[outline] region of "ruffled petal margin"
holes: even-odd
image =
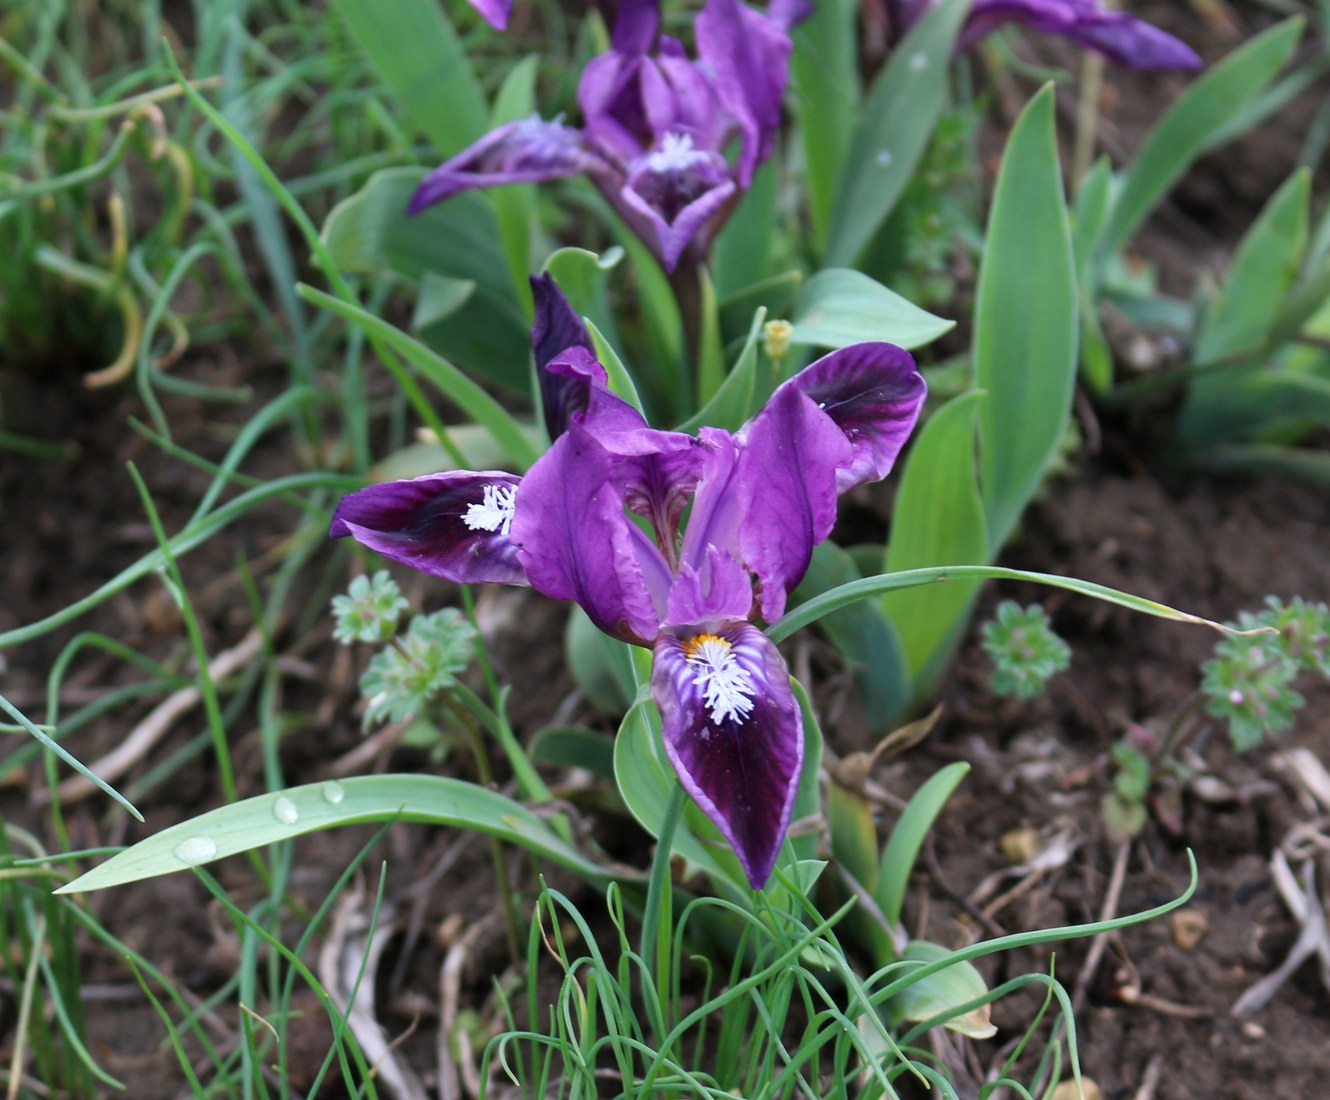
[[[684,788],[731,844],[753,889],[761,889],[768,880],[789,825],[803,764],[804,740],[801,710],[790,686],[788,670],[775,645],[755,626],[745,622],[682,637],[666,634],[655,644],[651,692],[661,713],[665,750]]]

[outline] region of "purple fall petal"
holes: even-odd
[[[739,455],[725,504],[743,518],[738,530],[739,557],[759,579],[761,615],[772,623],[783,614],[786,597],[806,573],[814,546],[827,538],[835,524],[837,504],[837,469],[850,465],[854,452],[844,433],[799,389],[782,387],[741,433]]]
[[[920,415],[927,388],[912,356],[902,348],[887,343],[862,343],[837,350],[816,361],[779,387],[796,389],[808,396],[842,431],[854,450],[851,461],[836,471],[837,492],[844,492],[856,485],[886,477]]]
[[[576,600],[600,630],[623,641],[650,646],[658,633],[672,575],[659,551],[624,511],[624,499],[614,482],[617,458],[606,450],[582,424],[574,419],[569,428],[531,468],[519,489],[512,537],[521,547],[521,561],[531,585],[550,598]]]
[[[516,183],[546,181],[583,172],[594,172],[605,168],[600,159],[586,149],[580,132],[555,121],[531,118],[511,122],[499,127],[428,174],[418,187],[408,206],[408,213],[414,213],[465,190]]]
[[[1171,35],[1125,12],[1104,10],[1098,0],[975,0],[957,45],[964,49],[1005,22],[1017,21],[1037,31],[1066,38],[1084,47],[1099,51],[1119,66],[1139,70],[1198,69],[1203,65],[1200,57],[1189,47]]]
[[[335,511],[328,534],[334,538],[349,536],[393,560],[458,583],[526,583],[525,574],[517,559],[518,549],[509,534],[514,512],[514,495],[521,479],[507,473],[458,471],[368,486],[343,498]]]
[[[664,634],[655,645],[651,691],[660,711],[665,749],[686,791],[731,843],[752,887],[759,890],[768,880],[789,823],[802,767],[804,737],[800,709],[790,687],[788,671],[776,647],[756,627],[744,621],[675,636]]]

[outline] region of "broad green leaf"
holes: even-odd
[[[892,624],[879,605],[866,602],[846,607],[824,618],[821,623],[823,631],[847,662],[872,729],[881,731],[894,721],[911,700],[911,683],[904,653]],[[816,547],[807,573],[791,596],[794,605],[861,577],[849,554],[829,540]]]
[[[1099,244],[1103,255],[1121,248],[1193,161],[1214,145],[1224,126],[1267,86],[1287,61],[1302,32],[1303,20],[1294,16],[1250,40],[1196,80],[1160,120],[1131,165]]]
[[[338,826],[389,821],[418,822],[475,829],[523,847],[600,885],[610,879],[607,871],[564,842],[545,821],[523,805],[485,787],[448,777],[403,774],[362,777],[304,785],[240,801],[208,812],[168,828],[128,848],[63,887],[58,893],[78,893],[119,885],[185,869],[262,846]]]
[[[741,199],[710,248],[710,262],[714,275],[716,292],[723,300],[739,289],[763,280],[768,274],[772,241],[778,235],[772,231],[778,216],[777,205],[778,157],[774,155],[755,174],[751,186]]]
[[[961,961],[921,978],[890,1000],[890,1010],[897,1018],[912,1022],[928,1020],[946,1013],[985,995],[988,991],[983,979],[975,967],[967,961]],[[991,1022],[990,1005],[984,1004],[946,1020],[944,1026],[973,1039],[986,1039],[996,1034],[997,1029]],[[907,945],[902,958],[927,964],[948,958],[954,950],[927,941],[914,940]]]
[[[848,583],[817,596],[789,611],[777,622],[768,627],[766,633],[777,644],[828,614],[859,600],[874,597],[890,591],[922,585],[993,579],[1031,582],[1071,591],[1159,618],[1205,626],[1227,634],[1228,629],[1219,623],[1175,609],[1166,605],[1095,583],[1074,578],[996,566],[937,566],[879,575]]]
[[[516,300],[522,303],[524,312],[530,312],[531,296],[528,280],[531,271],[532,227],[535,214],[535,184],[507,185],[493,189],[488,196],[493,206]],[[493,128],[537,114],[535,83],[539,60],[538,55],[532,54],[522,59],[509,70],[496,96],[489,123]]]
[[[757,346],[765,316],[765,310],[759,308],[753,317],[747,340],[733,368],[724,379],[719,389],[707,405],[676,430],[694,434],[702,425],[737,431],[752,413],[756,369],[758,360]]]
[[[1207,310],[1198,332],[1192,360],[1198,366],[1259,349],[1275,320],[1298,271],[1307,245],[1310,191],[1310,170],[1302,169],[1295,172],[1273,196],[1241,241],[1224,285]],[[1202,397],[1199,387],[1193,396]]]
[[[841,348],[858,342],[885,341],[910,349],[929,343],[954,327],[955,323],[935,316],[916,306],[866,275],[849,269],[830,269],[816,273],[805,285],[796,303],[792,319],[791,343],[831,348]]]
[[[639,700],[627,713],[616,737],[614,757],[615,778],[622,796],[631,813],[650,835],[655,836],[665,817],[671,794],[679,782],[663,753],[658,713],[650,700]],[[713,828],[714,842],[704,842],[694,833],[687,815],[675,833],[673,845],[675,851],[718,882],[728,882],[747,896],[747,884],[737,859]]]
[[[606,714],[621,714],[632,702],[636,692],[630,649],[627,644],[607,636],[595,626],[580,607],[575,605],[571,608],[564,634],[564,650],[570,669],[579,688],[595,707]]]
[[[462,306],[421,335],[434,345],[478,373],[525,394],[529,385],[529,325],[522,303],[514,297],[513,286],[490,198],[475,192],[465,192],[409,218],[406,205],[424,173],[420,168],[392,168],[375,173],[360,191],[337,205],[326,220],[320,235],[340,271],[377,276],[389,271],[419,283],[429,271],[444,279],[474,283],[474,289]]]
[[[745,332],[756,309],[764,308],[771,319],[785,319],[790,312],[803,282],[803,274],[795,269],[766,279],[737,291],[721,300],[719,304],[722,331],[728,339],[736,334]]]
[[[919,852],[938,815],[970,768],[969,763],[957,762],[943,768],[923,784],[910,799],[897,822],[882,852],[873,893],[880,910],[890,926],[894,927],[898,924],[910,876]]]
[[[420,331],[450,318],[463,308],[475,293],[476,285],[473,280],[449,278],[427,270],[423,275],[411,320],[412,331]]]
[[[1234,443],[1221,445],[1203,452],[1194,461],[1203,468],[1228,473],[1237,473],[1273,479],[1294,478],[1330,487],[1330,453],[1305,447],[1295,447],[1282,445]]]
[[[1219,371],[1204,379],[1205,390],[1189,398],[1174,428],[1178,438],[1191,451],[1202,452],[1216,445],[1238,439],[1257,440],[1289,428],[1306,430],[1318,424],[1330,424],[1330,378],[1298,371],[1279,371],[1248,367]]]
[[[505,450],[514,464],[522,469],[528,468],[541,453],[532,444],[528,433],[498,402],[452,364],[426,346],[387,322],[363,309],[301,283],[298,289],[302,298],[361,327],[366,333],[382,340],[411,364],[444,395],[456,404],[476,423],[484,426]]]
[[[556,726],[541,730],[532,738],[529,751],[532,761],[568,768],[582,768],[605,780],[613,780],[613,738],[604,732],[576,726]]]
[[[443,156],[450,156],[480,137],[486,129],[487,112],[485,98],[465,49],[438,0],[394,0],[387,4],[371,0],[334,0],[334,5],[376,72],[392,91],[405,117],[429,138]]]
[[[803,686],[797,679],[791,679],[791,687],[800,706],[804,730],[804,758],[800,781],[792,812],[792,826],[804,819],[817,819],[822,812],[821,783],[824,749],[824,738],[815,712]],[[821,830],[815,829],[789,839],[799,861],[811,861],[821,850]]]
[[[1022,112],[1009,137],[995,188],[977,294],[974,345],[976,387],[989,393],[979,416],[981,488],[987,517],[990,552],[997,553],[1040,484],[1063,436],[1069,415],[1077,362],[1077,311],[1075,265],[1062,189],[1054,125],[1054,88],[1047,84]]]
[[[927,12],[913,27],[892,54],[864,105],[838,182],[824,264],[834,267],[852,267],[911,179],[946,102],[948,66],[955,39],[970,0],[945,0]]]
[[[990,559],[984,511],[976,477],[974,416],[985,395],[973,391],[953,399],[928,418],[910,450],[893,509],[891,535],[884,568],[890,573],[931,565],[981,565]],[[880,602],[899,637],[916,699],[931,694],[963,626],[979,581],[970,581],[940,586],[917,587],[885,594]]]
[[[795,29],[790,72],[790,91],[799,125],[797,131],[801,142],[815,248],[819,253],[825,249],[838,183],[851,136],[858,118],[861,93],[856,29],[860,11],[858,0],[824,0],[816,5],[812,15]]]

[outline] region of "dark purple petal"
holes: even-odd
[[[836,424],[799,390],[782,386],[740,435],[738,461],[723,505],[741,517],[737,535],[740,559],[759,578],[761,615],[771,623],[783,613],[786,597],[806,573],[814,546],[828,537],[835,522],[837,505],[836,470],[852,463],[852,447]],[[699,501],[708,487],[704,484],[698,491]]]
[[[613,50],[625,55],[644,55],[650,51],[656,40],[660,23],[660,10],[659,0],[619,0],[611,41]]]
[[[335,510],[329,533],[332,538],[349,536],[389,558],[436,576],[460,583],[497,582],[519,584],[527,581],[518,559],[518,548],[509,533],[514,514],[514,495],[521,479],[503,472],[456,471],[370,486],[344,497]]]
[[[472,7],[488,22],[498,30],[505,30],[511,15],[512,5],[512,0],[468,0]]]
[[[697,52],[712,75],[719,101],[734,119],[742,137],[742,146],[734,174],[741,189],[747,188],[758,165],[768,158],[780,124],[781,104],[787,82],[792,43],[787,33],[764,15],[744,6],[737,0],[709,0],[695,20]]]
[[[842,493],[858,484],[886,477],[918,419],[926,394],[926,383],[916,368],[914,358],[902,348],[887,343],[864,343],[845,347],[819,359],[782,385],[781,389],[796,389],[807,395],[837,426],[853,446],[852,460],[836,472],[837,490]]]
[[[565,430],[572,413],[585,410],[589,395],[580,375],[559,374],[548,370],[551,361],[570,349],[580,348],[593,357],[594,347],[592,338],[578,315],[550,275],[531,277],[535,314],[531,337],[536,371],[549,439],[554,440]],[[599,384],[605,384],[605,370],[597,363]]]
[[[663,636],[655,646],[651,691],[661,713],[665,749],[684,788],[731,844],[752,886],[760,890],[769,877],[789,824],[801,772],[804,751],[802,719],[783,659],[769,639],[750,623],[734,623],[712,631]]]
[[[665,134],[661,148],[633,162],[625,185],[620,194],[623,204],[638,217],[634,220],[650,227],[650,234],[643,234],[668,271],[673,271],[685,249],[697,239],[702,247],[715,228],[708,225],[723,212],[736,192],[735,183],[730,179],[728,166],[721,154],[696,148],[688,135]]]
[[[552,598],[575,600],[598,628],[612,636],[635,644],[650,645],[658,634],[672,576],[664,558],[639,527],[625,514],[623,496],[615,481],[619,458],[605,449],[577,419],[533,466],[523,480],[517,497],[512,538],[521,547],[520,560],[533,587]]]
[[[530,118],[509,123],[499,127],[428,174],[417,189],[408,206],[408,212],[415,213],[464,190],[516,183],[546,181],[583,172],[595,173],[604,169],[602,160],[587,149],[580,132],[555,121]]]
[[[975,0],[958,44],[959,48],[965,48],[1006,21],[1018,21],[1040,32],[1060,36],[1101,53],[1120,66],[1139,70],[1198,69],[1202,64],[1200,57],[1189,47],[1169,34],[1124,12],[1104,10],[1097,0]]]

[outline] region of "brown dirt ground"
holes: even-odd
[[[1310,694],[1296,728],[1274,745],[1237,757],[1218,732],[1199,742],[1197,762],[1231,793],[1210,801],[1188,790],[1173,814],[1151,822],[1131,846],[1117,912],[1140,911],[1177,895],[1187,884],[1186,848],[1194,849],[1202,878],[1190,907],[1205,918],[1205,932],[1190,950],[1177,945],[1168,920],[1131,928],[1116,938],[1087,986],[1079,1033],[1083,1065],[1110,1099],[1129,1100],[1152,1078],[1156,1100],[1204,1097],[1319,1099],[1330,1079],[1330,997],[1308,965],[1263,1012],[1242,1023],[1227,1012],[1241,991],[1281,962],[1298,930],[1272,888],[1267,861],[1294,827],[1316,816],[1277,761],[1279,750],[1299,745],[1330,761],[1329,691]],[[1194,690],[1214,638],[1200,628],[1164,623],[1065,596],[1044,599],[1075,655],[1072,668],[1046,698],[1027,705],[1000,702],[987,689],[985,660],[971,637],[942,693],[947,715],[929,743],[878,777],[901,796],[950,759],[969,759],[974,769],[940,822],[907,914],[916,932],[942,942],[1092,919],[1102,910],[1116,843],[1106,836],[1098,801],[1109,785],[1106,755],[1124,720],[1159,729]],[[1256,607],[1268,593],[1326,600],[1330,567],[1330,494],[1300,485],[1200,478],[1163,470],[1155,457],[1162,419],[1154,411],[1143,421],[1102,424],[1103,447],[1047,489],[1004,559],[1012,565],[1086,577],[1219,619]],[[139,461],[169,531],[185,520],[206,482],[200,474],[162,456],[124,426],[140,407],[132,393],[85,395],[73,382],[87,364],[65,364],[36,379],[20,379],[4,406],[30,410],[29,423],[11,426],[78,444],[70,458],[44,461],[0,453],[0,492],[7,522],[0,548],[7,593],[0,605],[0,630],[31,622],[91,590],[153,544],[122,463]],[[418,1072],[429,1073],[442,947],[436,932],[455,913],[471,926],[494,913],[483,844],[458,852],[455,834],[398,826],[374,854],[389,861],[388,893],[405,927],[415,917],[422,934],[395,949],[404,960],[402,981],[381,980],[385,1023],[402,1033],[418,1018],[422,1033],[404,1049]],[[1215,261],[1287,169],[1289,136],[1272,129],[1204,163],[1157,221],[1150,249],[1172,279]],[[102,922],[201,997],[216,987],[234,962],[235,938],[197,881],[173,875],[91,899]],[[91,1049],[144,1100],[181,1094],[182,1080],[153,1015],[112,953],[90,944],[85,966],[101,1000],[90,1002]],[[282,745],[288,780],[316,779],[361,742],[352,708],[355,671],[323,635],[301,642],[286,708],[314,716]],[[31,713],[41,714],[45,677],[58,648],[79,628],[100,629],[161,659],[184,656],[178,619],[161,589],[143,583],[69,628],[8,653],[0,690]],[[496,654],[503,675],[517,685],[514,721],[524,737],[546,724],[572,690],[559,658],[560,611],[541,601],[494,599]],[[289,516],[272,510],[237,528],[182,563],[214,650],[235,644],[244,628],[243,598],[230,575],[238,552],[253,562],[289,529]],[[970,897],[986,877],[1009,867],[998,841],[1025,825],[1075,842],[1070,858],[979,923]],[[371,834],[359,830],[302,839],[295,894],[314,903]],[[152,831],[219,801],[216,776],[198,761],[143,801]],[[245,415],[174,399],[167,405],[179,442],[216,459]],[[130,841],[146,833],[97,799],[73,807],[69,824],[75,845]],[[283,368],[245,350],[181,369],[271,392]],[[37,768],[0,794],[3,820],[45,830]],[[71,748],[87,762],[116,744],[149,704],[117,711],[80,734]],[[1125,101],[1124,82],[1110,85],[1109,132],[1129,147],[1154,102]],[[481,998],[504,955],[500,933],[481,935],[463,989]],[[89,658],[68,685],[84,701],[126,675],[110,661]],[[238,731],[237,763],[243,794],[262,790],[261,762],[248,729]],[[988,961],[991,981],[1050,965],[1043,949]],[[1088,945],[1075,941],[1057,950],[1057,975],[1071,988],[1077,985]],[[294,1078],[319,1061],[327,1042],[314,1022],[293,1060]],[[1019,996],[997,1009],[1001,1038],[1015,1035],[1033,1006]],[[223,863],[219,876],[243,900],[258,897],[246,864]],[[867,733],[850,719],[827,732],[838,752],[862,746]],[[0,1058],[12,1040],[12,991],[0,990]],[[398,749],[370,765],[398,769],[425,766],[421,755]],[[296,468],[292,456],[275,449],[262,460],[273,477]],[[154,759],[180,746],[201,725],[188,721],[170,735]],[[1150,11],[1181,34],[1179,6],[1153,5]],[[989,1063],[1002,1038],[975,1046],[974,1063]],[[1213,57],[1233,44],[1221,27],[1204,50]],[[433,605],[439,590],[413,580],[409,589]],[[1254,22],[1265,9],[1237,5],[1239,18]],[[439,867],[448,868],[429,892],[418,888]],[[830,684],[819,698],[839,710]],[[1330,877],[1323,849],[1319,880]]]

